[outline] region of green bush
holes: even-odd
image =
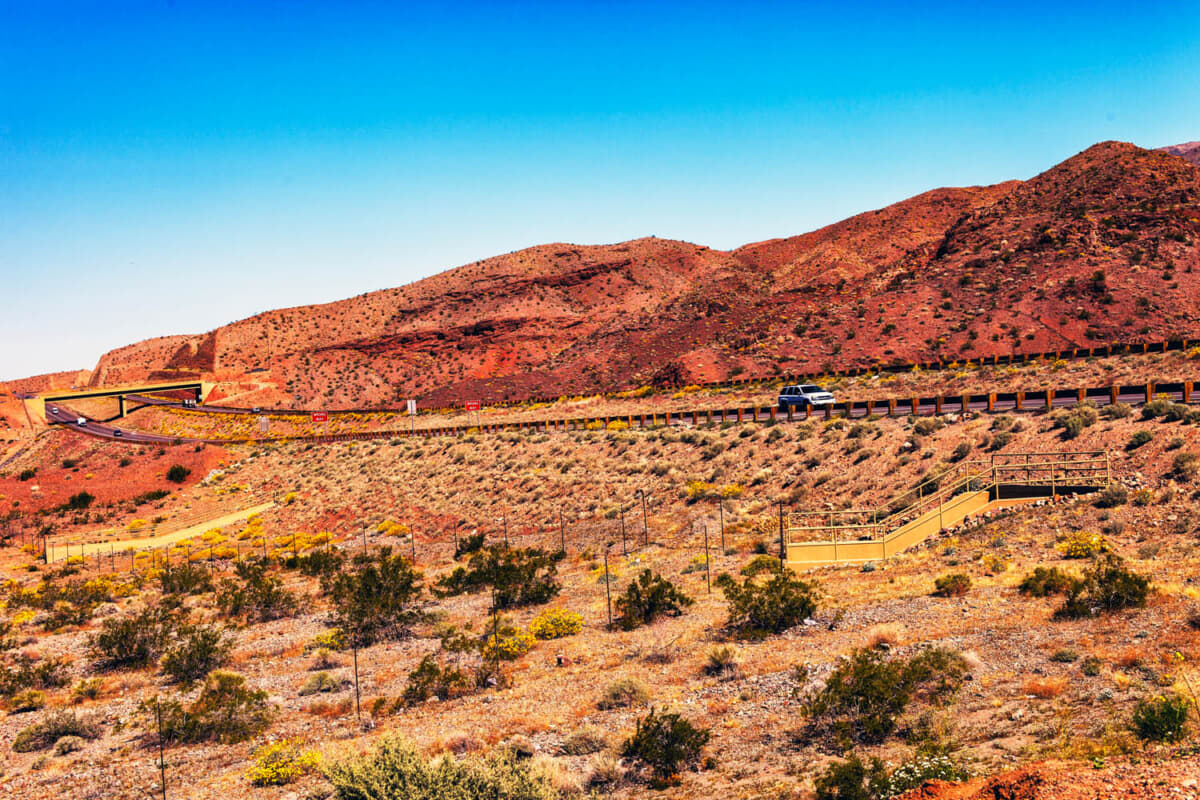
[[[162,659],[162,670],[176,683],[190,684],[205,677],[213,670],[225,663],[232,647],[232,641],[221,628],[200,626],[183,626],[177,632],[175,641],[166,649]]]
[[[1063,604],[1054,614],[1055,619],[1075,619],[1092,616],[1098,613],[1110,613],[1130,608],[1145,607],[1150,589],[1150,579],[1126,568],[1122,559],[1114,554],[1109,554],[1099,561],[1080,578],[1074,581],[1066,594]]]
[[[804,709],[813,733],[830,732],[845,744],[852,742],[879,743],[895,730],[897,719],[915,698],[938,703],[953,695],[961,685],[967,672],[966,661],[956,652],[940,648],[923,651],[906,660],[901,658],[890,660],[879,650],[864,648],[854,652],[848,660],[841,661],[822,687],[806,700]]]
[[[460,760],[448,755],[432,760],[425,758],[412,742],[396,734],[389,733],[382,737],[373,752],[330,763],[322,769],[338,800],[391,800],[402,797],[411,800],[556,800],[562,796],[549,773],[538,760],[521,759],[511,748],[499,748],[486,758],[470,757]]]
[[[757,637],[778,633],[795,626],[811,616],[817,609],[818,585],[800,579],[792,570],[780,568],[777,561],[768,578],[760,584],[752,577],[748,577],[740,584],[727,574],[719,575],[716,582],[729,604],[729,625],[744,636]]]
[[[18,479],[24,482],[33,479],[37,474],[37,468],[23,469],[19,474]]]
[[[1088,401],[1078,405],[1067,412],[1056,415],[1053,420],[1054,427],[1062,430],[1062,439],[1074,439],[1085,429],[1095,424],[1098,419],[1098,412],[1096,406]]]
[[[144,666],[150,664],[162,651],[178,623],[174,615],[164,607],[158,606],[145,609],[133,615],[105,619],[101,625],[101,630],[90,639],[89,645],[100,666],[106,668],[120,668]]]
[[[65,686],[69,680],[69,668],[65,659],[54,658],[38,661],[23,653],[14,657],[12,662],[0,665],[0,695],[11,696],[30,689],[49,689]]]
[[[1128,498],[1128,493],[1126,488],[1122,484],[1116,483],[1112,483],[1098,493],[1094,505],[1098,508],[1104,509],[1109,508],[1114,508],[1127,502]]]
[[[653,708],[649,713],[636,721],[635,731],[623,745],[621,753],[623,757],[636,759],[644,763],[652,769],[656,777],[662,780],[670,780],[683,766],[693,766],[698,763],[703,748],[708,742],[711,735],[709,730],[695,726],[675,713],[657,714]]]
[[[1087,656],[1081,663],[1081,671],[1085,676],[1094,677],[1099,676],[1104,662],[1097,656]]]
[[[329,576],[322,584],[334,610],[335,624],[362,647],[383,639],[400,637],[418,617],[412,603],[421,595],[423,574],[414,568],[410,560],[402,555],[393,555],[390,547],[384,547],[374,554],[356,555],[347,569]]]
[[[69,510],[83,510],[91,506],[95,499],[94,495],[84,491],[71,496],[62,508]]]
[[[327,578],[343,568],[345,561],[345,555],[340,550],[328,550],[316,549],[307,554],[299,556],[296,560],[296,566],[302,574],[312,577]]]
[[[50,712],[39,721],[19,731],[13,741],[13,751],[25,753],[48,749],[64,737],[74,736],[90,740],[98,738],[101,734],[102,728],[97,722],[89,718],[77,716],[73,711],[58,710]]]
[[[1185,737],[1190,701],[1175,695],[1144,698],[1136,705],[1131,722],[1131,728],[1138,737],[1144,741],[1177,742]]]
[[[1200,472],[1200,455],[1190,452],[1182,452],[1173,457],[1171,475],[1179,480],[1192,481]]]
[[[176,464],[169,468],[166,474],[167,480],[174,483],[182,484],[187,478],[191,474],[191,470],[182,465]]]
[[[1071,575],[1056,567],[1043,567],[1039,566],[1022,580],[1018,588],[1021,593],[1035,597],[1044,597],[1054,594],[1067,594],[1075,579]]]
[[[445,701],[470,694],[476,688],[474,680],[465,672],[454,665],[442,662],[433,653],[424,657],[415,669],[408,674],[408,682],[401,698],[405,705],[415,705],[435,697]]]
[[[647,569],[637,578],[630,583],[623,594],[616,599],[616,606],[619,614],[618,625],[626,631],[651,623],[662,616],[679,616],[685,607],[692,605],[694,601],[667,579]]]
[[[1143,420],[1149,420],[1166,414],[1174,404],[1171,400],[1164,398],[1156,398],[1143,406],[1141,416]]]
[[[215,741],[225,744],[245,741],[264,731],[270,724],[273,712],[268,705],[266,691],[247,689],[244,677],[236,673],[218,670],[209,674],[197,699],[186,709],[176,700],[160,702],[164,741],[187,743],[205,741]],[[143,702],[140,707],[148,732],[156,731],[156,697]]]
[[[172,566],[168,562],[159,574],[160,589],[163,594],[178,594],[191,595],[204,593],[214,590],[210,572],[202,566],[188,562]]]
[[[865,763],[857,756],[852,756],[844,761],[830,763],[814,782],[815,800],[878,800],[883,797],[887,786],[887,776],[884,764],[879,758],[872,758],[869,763]]]
[[[750,560],[740,571],[741,575],[745,577],[755,577],[761,574],[768,573],[775,573],[780,571],[782,567],[780,560],[777,556],[765,554],[759,554]]]
[[[250,558],[235,563],[235,578],[224,578],[217,590],[216,599],[219,610],[225,617],[242,619],[251,622],[263,622],[290,616],[296,610],[296,599],[292,593],[285,589],[281,578],[269,572],[266,560],[257,558]]]
[[[467,555],[480,551],[484,545],[485,537],[485,533],[475,533],[458,539],[454,555],[455,560]]]
[[[1126,451],[1131,451],[1141,447],[1150,442],[1154,436],[1152,432],[1143,430],[1139,430],[1132,435],[1125,447]]]
[[[1132,415],[1133,410],[1130,405],[1118,402],[1105,405],[1100,412],[1106,419],[1115,420],[1127,418]]]
[[[434,593],[442,597],[474,592],[492,587],[497,608],[508,609],[545,603],[558,594],[559,588],[556,578],[557,564],[563,558],[563,553],[549,553],[537,548],[509,548],[501,544],[495,544],[474,553],[465,567],[459,567],[439,580]]]
[[[299,696],[308,696],[313,694],[337,692],[343,688],[343,683],[328,672],[321,671],[309,675],[298,691]]]
[[[972,582],[968,575],[961,573],[952,573],[940,576],[935,579],[935,588],[934,595],[942,597],[961,597],[966,595],[970,589]]]

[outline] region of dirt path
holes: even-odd
[[[56,544],[52,542],[47,543],[47,564],[65,560],[69,556],[102,554],[106,552],[150,549],[171,544],[178,541],[202,534],[210,530],[246,520],[251,516],[265,512],[276,505],[272,500],[194,524],[181,529],[149,537],[107,542],[99,542],[75,545]]]

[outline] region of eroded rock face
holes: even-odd
[[[151,339],[104,355],[91,380],[102,385],[181,373],[226,381],[259,380],[258,390],[282,400],[347,406],[380,404],[417,396],[426,404],[587,393],[665,382],[679,384],[889,362],[964,358],[1074,348],[1133,338],[1156,340],[1194,333],[1189,315],[1200,292],[1200,181],[1196,144],[1154,152],[1114,141],[1097,145],[1027,181],[932,191],[803,235],[757,243],[727,253],[679,241],[648,238],[608,246],[544,245],[459,267],[413,284],[327,304],[267,312],[202,335]]]

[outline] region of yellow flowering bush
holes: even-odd
[[[1057,545],[1057,549],[1067,558],[1083,559],[1110,552],[1112,548],[1107,539],[1099,533],[1079,531],[1072,534],[1066,539]]]
[[[320,765],[320,754],[312,750],[302,750],[299,745],[291,741],[285,739],[277,742],[268,743],[256,751],[254,765],[246,772],[246,777],[254,786],[265,786],[284,785],[294,781],[305,773],[315,771]]]
[[[134,519],[128,523],[127,528],[128,532],[137,532],[143,529],[149,525],[148,521],[144,519]]]
[[[498,657],[505,660],[515,660],[529,651],[535,642],[534,637],[526,630],[504,627],[500,631],[499,640],[494,634],[489,636],[482,653],[484,659],[489,660]]]
[[[582,615],[566,609],[553,607],[542,611],[533,619],[529,626],[529,631],[535,638],[545,640],[561,638],[579,633],[582,629],[583,623]]]
[[[346,646],[344,634],[340,628],[334,628],[315,635],[309,645],[309,649],[317,650],[321,649],[332,650],[343,650]]]

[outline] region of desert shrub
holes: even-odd
[[[312,577],[327,577],[332,575],[342,568],[345,562],[345,556],[341,551],[317,549],[298,557],[295,562],[297,567],[302,574]]]
[[[1112,551],[1112,547],[1104,536],[1098,533],[1092,532],[1077,531],[1068,536],[1065,540],[1059,543],[1056,547],[1065,558],[1072,559],[1082,559],[1091,558]]]
[[[1102,613],[1110,613],[1129,608],[1145,607],[1150,589],[1150,579],[1126,568],[1122,559],[1116,555],[1108,554],[1085,573],[1083,577],[1074,581],[1066,594],[1063,604],[1054,614],[1055,619],[1076,619]]]
[[[729,625],[744,636],[758,637],[781,632],[798,624],[813,614],[817,607],[818,588],[816,584],[801,580],[793,571],[776,567],[762,584],[750,576],[740,584],[727,574],[719,575],[716,582],[729,604]]]
[[[447,798],[487,798],[491,800],[557,800],[561,794],[545,767],[537,760],[522,759],[509,748],[498,748],[485,759],[472,756],[462,759],[447,755],[432,760],[425,758],[411,741],[394,734],[385,734],[372,752],[329,764],[323,768],[323,773],[332,786],[337,800],[389,800],[400,797],[410,800],[443,800]]]
[[[879,758],[872,758],[869,763],[863,761],[857,756],[852,756],[844,761],[830,763],[814,781],[815,800],[876,800],[884,796],[887,784],[887,775],[884,763]]]
[[[1181,740],[1186,733],[1187,719],[1189,713],[1190,701],[1175,695],[1144,698],[1137,703],[1131,721],[1131,728],[1138,737],[1145,741],[1176,742]]]
[[[530,623],[529,630],[536,638],[546,640],[561,638],[579,633],[583,626],[582,614],[556,607],[546,609],[539,613]]]
[[[934,595],[942,597],[961,597],[966,595],[970,589],[972,582],[968,575],[961,573],[948,573],[936,578]]]
[[[7,704],[11,713],[24,713],[34,711],[44,707],[46,700],[44,692],[33,689],[29,689],[15,693]]]
[[[216,600],[221,613],[226,617],[255,622],[269,621],[291,615],[296,610],[296,597],[284,587],[282,579],[268,571],[268,565],[264,559],[243,559],[235,564],[235,578],[224,578],[217,590]]]
[[[298,691],[298,696],[307,696],[320,693],[340,692],[343,687],[343,682],[327,672],[321,671],[309,675]]]
[[[925,417],[915,421],[913,425],[913,433],[919,436],[927,436],[945,427],[944,421],[938,417]]]
[[[37,468],[23,469],[19,474],[18,479],[24,482],[33,479],[37,474]]]
[[[176,683],[190,684],[205,677],[213,670],[225,663],[232,647],[232,641],[222,629],[212,626],[182,626],[177,632],[175,641],[166,648],[162,660],[163,671]]]
[[[1171,475],[1180,480],[1192,481],[1200,472],[1200,456],[1192,452],[1182,452],[1173,457]]]
[[[54,755],[59,756],[63,756],[81,750],[87,741],[83,738],[72,734],[61,738],[56,741],[53,748]]]
[[[1141,488],[1134,492],[1131,499],[1134,506],[1143,507],[1149,505],[1154,501],[1155,495],[1154,491],[1148,488]]]
[[[1133,410],[1130,405],[1122,403],[1112,403],[1104,406],[1101,410],[1102,416],[1109,420],[1114,420],[1127,418],[1132,415]]]
[[[264,745],[255,752],[255,762],[247,772],[246,777],[251,784],[257,786],[267,786],[284,785],[291,783],[307,773],[315,771],[320,766],[320,755],[315,751],[302,749],[298,744],[285,739]]]
[[[636,721],[634,733],[623,744],[621,753],[625,757],[639,760],[651,768],[658,779],[667,780],[676,775],[681,767],[697,765],[703,748],[708,742],[711,735],[709,730],[697,727],[677,714],[667,712],[659,714],[652,708],[649,713]]]
[[[401,697],[401,703],[412,706],[435,697],[443,700],[448,700],[470,694],[475,687],[474,682],[468,674],[454,665],[442,663],[435,655],[431,654],[424,657],[414,670],[409,673],[406,687]]]
[[[768,573],[774,573],[780,571],[782,567],[780,560],[777,556],[769,555],[764,552],[757,555],[748,562],[740,571],[741,575],[748,577],[755,577],[761,574]]]
[[[458,539],[454,555],[456,560],[463,556],[480,551],[484,545],[485,533],[475,533]]]
[[[1094,677],[1099,675],[1103,666],[1103,662],[1099,657],[1093,656],[1089,656],[1084,658],[1080,666],[1081,671],[1085,676]]]
[[[90,740],[98,738],[101,734],[102,728],[97,722],[89,718],[76,715],[74,711],[57,710],[50,712],[37,722],[19,731],[13,741],[13,750],[17,752],[31,752],[48,749],[61,739],[68,736],[74,736]]]
[[[1131,451],[1141,447],[1150,442],[1154,436],[1152,432],[1143,430],[1138,430],[1130,438],[1125,447],[1126,451]]]
[[[650,698],[650,689],[644,682],[636,678],[623,678],[615,681],[606,687],[598,705],[602,709],[611,709],[646,704]]]
[[[960,442],[955,448],[951,454],[950,459],[955,462],[961,461],[967,458],[971,453],[973,449],[971,442]]]
[[[1070,648],[1063,648],[1056,651],[1050,656],[1050,660],[1057,663],[1073,663],[1079,659],[1079,652]]]
[[[856,651],[836,668],[823,686],[806,699],[804,710],[814,731],[828,730],[844,743],[855,742],[877,743],[883,741],[896,727],[898,717],[915,697],[937,703],[953,695],[961,685],[967,672],[967,663],[959,653],[939,648],[923,651],[908,659],[887,659],[881,651],[865,648]]]
[[[176,464],[169,468],[166,474],[167,480],[174,483],[182,484],[187,478],[191,474],[191,470],[182,465]]]
[[[619,615],[618,623],[621,628],[629,630],[651,623],[662,616],[679,616],[685,607],[692,605],[694,601],[667,579],[647,569],[637,578],[630,583],[623,594],[617,598],[616,605]]]
[[[216,741],[224,744],[240,742],[258,735],[270,725],[272,711],[267,702],[267,692],[260,690],[252,690],[246,686],[244,677],[236,673],[218,670],[209,673],[199,697],[186,709],[177,701],[172,700],[161,703],[162,729],[164,741],[187,743],[205,741]],[[140,709],[149,732],[156,730],[156,697],[141,703]]]
[[[562,754],[574,756],[587,755],[603,751],[609,746],[606,734],[597,728],[589,726],[572,732],[564,739],[559,749]]]
[[[501,544],[495,544],[473,554],[465,567],[459,567],[439,580],[434,593],[443,597],[479,591],[489,587],[493,588],[496,606],[501,610],[543,603],[557,595],[559,588],[556,578],[557,564],[564,555],[560,553],[549,553],[537,548],[507,548]]]
[[[104,682],[102,678],[95,677],[80,680],[72,689],[71,696],[71,702],[76,704],[88,700],[95,700],[99,698],[104,688]]]
[[[1095,406],[1089,402],[1085,402],[1078,405],[1067,412],[1055,415],[1053,422],[1055,428],[1062,429],[1062,439],[1074,439],[1085,429],[1095,424],[1098,419],[1098,412]]]
[[[529,651],[535,642],[534,637],[526,631],[510,626],[501,626],[497,634],[489,635],[483,648],[482,655],[484,660],[491,661],[497,658],[504,660],[515,660]]]
[[[383,639],[401,636],[418,616],[412,604],[421,594],[423,576],[405,556],[392,554],[390,547],[383,547],[375,555],[365,554],[355,556],[348,569],[334,574],[323,582],[323,588],[333,607],[337,626],[361,646]]]
[[[1127,502],[1128,498],[1128,493],[1125,487],[1118,483],[1112,483],[1098,493],[1094,505],[1098,508],[1114,508]]]
[[[95,499],[94,495],[84,491],[71,496],[62,507],[67,510],[82,510],[88,508],[93,503]]]
[[[213,585],[209,571],[202,566],[188,562],[172,566],[168,562],[159,574],[160,589],[163,594],[183,594],[190,595],[213,591]]]
[[[133,615],[104,619],[100,631],[89,640],[90,649],[102,668],[119,668],[145,666],[157,658],[168,641],[177,624],[175,616],[165,607],[158,606],[145,609]]]
[[[11,696],[30,689],[47,689],[56,688],[66,685],[69,679],[69,667],[64,658],[53,658],[37,661],[25,654],[18,654],[11,662],[0,665],[0,695]]]
[[[709,649],[703,669],[705,674],[726,679],[733,679],[739,674],[741,655],[738,649],[732,645],[725,644],[715,646]]]
[[[1173,404],[1169,399],[1159,397],[1153,400],[1142,407],[1141,417],[1146,421],[1165,414]]]

